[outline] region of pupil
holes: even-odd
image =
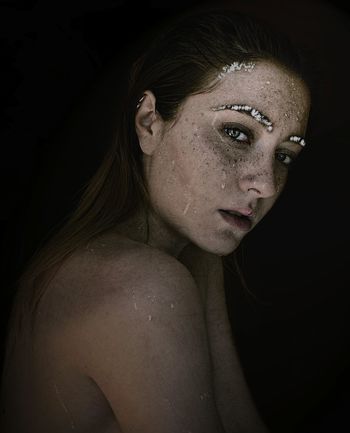
[[[238,134],[239,136],[239,131],[236,129],[230,129],[228,132],[230,136],[235,137],[233,138],[237,138]]]

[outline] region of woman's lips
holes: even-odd
[[[223,219],[232,226],[236,228],[238,228],[244,231],[249,231],[252,227],[252,222],[250,218],[244,215],[237,212],[235,213],[231,213],[232,211],[219,210],[220,213]]]

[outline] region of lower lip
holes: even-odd
[[[240,229],[243,231],[248,231],[250,230],[252,226],[252,222],[246,217],[239,217],[235,215],[227,213],[227,212],[220,210],[219,211],[219,212],[224,220],[232,226]]]

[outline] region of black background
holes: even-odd
[[[348,105],[350,100],[349,71],[349,10],[339,2],[301,1],[287,2],[267,1],[231,1],[241,10],[246,10],[281,27],[305,50],[313,65],[314,98],[307,139],[309,144],[291,172],[288,186],[273,210],[245,240],[240,258],[249,287],[256,297],[250,296],[228,272],[226,285],[231,320],[247,377],[258,406],[268,425],[276,432],[350,432],[350,386],[349,349],[350,326],[349,180],[350,146]],[[113,137],[114,118],[126,65],[137,51],[137,37],[162,20],[196,2],[149,2],[141,6],[134,2],[105,0],[60,2],[59,1],[0,1],[1,53],[1,181],[2,289],[2,329],[4,334],[13,292],[13,283],[23,265],[44,238],[74,208],[84,184],[94,172]]]

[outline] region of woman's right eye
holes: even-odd
[[[224,127],[224,131],[234,142],[245,143],[250,144],[250,141],[248,135],[238,127],[232,127],[226,126]]]

